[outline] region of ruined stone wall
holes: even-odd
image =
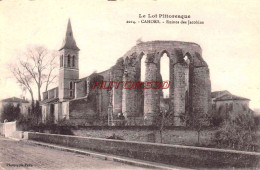
[[[158,81],[160,76],[159,69],[160,71],[160,59],[165,52],[170,60],[170,79],[171,83],[170,90],[170,109],[174,111],[175,119],[174,121],[175,125],[181,125],[179,115],[182,113],[195,111],[206,115],[210,110],[210,97],[211,85],[210,83],[208,66],[201,56],[201,50],[200,46],[194,43],[179,42],[173,41],[154,41],[150,42],[144,42],[137,45],[130,50],[123,56],[125,68],[123,78],[124,81],[140,81],[140,70],[139,62],[143,55],[147,55],[146,64],[146,81]],[[156,89],[144,89],[144,115],[145,125],[153,125],[156,116],[160,110],[160,92]],[[140,105],[137,104],[135,99],[138,94],[137,90],[123,90],[122,110],[126,118],[133,116],[137,116],[137,114],[140,109]],[[190,66],[183,66],[184,56],[188,56]]]
[[[159,108],[160,102],[159,104],[160,99],[159,90],[157,89],[144,89],[144,115],[145,125],[152,125],[155,117],[156,117],[156,114],[158,114],[160,110]],[[145,81],[157,81],[158,73],[159,68],[158,68],[156,63],[153,62],[154,54],[147,54],[146,66]]]
[[[102,78],[100,79],[108,82],[113,81],[119,81],[130,82],[140,81],[141,68],[141,59],[146,54],[146,73],[145,81],[161,81],[160,64],[161,57],[166,53],[169,58],[170,64],[169,63],[170,76],[169,78],[171,82],[170,87],[169,101],[170,109],[174,116],[172,123],[177,126],[183,125],[180,118],[181,113],[187,114],[193,112],[201,114],[209,114],[211,107],[211,86],[208,66],[201,56],[202,52],[200,46],[194,43],[190,43],[173,41],[153,41],[139,43],[126,53],[123,57],[119,58],[116,64],[110,69],[100,73],[95,73]],[[70,105],[70,116],[79,119],[83,117],[86,119],[83,115],[95,114],[104,120],[108,118],[108,114],[112,113],[112,119],[116,121],[118,113],[123,113],[126,120],[126,125],[154,125],[160,110],[160,105],[162,94],[162,89],[131,89],[129,84],[125,84],[124,88],[122,83],[118,88],[107,89],[98,89],[94,94],[92,89],[89,93],[93,94],[90,100],[96,100],[95,105],[91,104],[91,108],[89,101],[81,101],[77,104]],[[76,99],[82,97],[87,96],[86,81],[82,79],[76,83]],[[77,74],[76,72],[67,72],[69,80]],[[93,86],[93,76],[87,77],[91,79],[90,88]],[[68,85],[65,77],[61,78],[65,80],[64,87]],[[90,107],[94,112],[90,110],[86,112],[86,107]],[[185,55],[188,59],[188,63],[184,62]]]
[[[209,71],[207,67],[196,67],[198,68],[194,68],[193,77],[192,96],[192,109],[195,114],[201,114],[199,115],[208,114],[209,110],[210,110],[211,106],[209,102],[209,96],[210,94],[208,84],[208,75]]]
[[[100,116],[107,119],[108,115],[108,108],[110,100],[110,96],[109,93],[110,89],[100,89],[102,90],[98,90],[98,99],[96,99],[100,102],[98,102],[98,106],[97,106],[100,113]],[[110,82],[111,78],[111,70],[108,70],[101,73],[97,73],[104,78],[102,79],[108,83]],[[108,86],[108,84],[105,85]]]
[[[96,98],[88,98],[86,99],[82,99],[74,100],[69,102],[69,106],[70,114],[69,119],[72,124],[79,125],[92,125],[94,124],[96,120],[98,115],[95,113],[97,113],[96,104]]]
[[[99,87],[97,87],[93,89],[92,88],[95,82],[99,83],[105,79],[109,79],[109,72],[107,71],[108,72],[104,72],[101,74],[95,73],[87,77],[82,79],[76,83],[77,88],[76,90],[77,94],[77,98],[74,99],[69,101],[69,118],[71,123],[77,125],[103,125],[105,119],[107,122],[107,113],[108,103],[109,97],[108,99],[107,89],[99,89]],[[89,81],[89,85],[87,85],[87,81]]]
[[[186,113],[187,112],[186,107],[187,109],[186,103],[187,105],[186,96],[189,91],[188,86],[189,86],[188,82],[189,66],[184,63],[178,63],[174,65],[174,73],[173,86],[174,90],[173,94],[175,94],[172,96],[174,101],[173,100],[174,119],[174,125],[179,126],[183,125],[180,118],[181,115]]]
[[[78,98],[86,96],[86,80],[82,79],[84,80],[81,80],[75,83],[75,98]]]
[[[114,84],[113,89],[113,97],[112,101],[113,109],[113,119],[116,119],[118,114],[121,113],[122,113],[122,105],[123,89],[123,85],[122,83],[118,85],[118,88],[116,84]],[[112,75],[111,79],[116,82],[122,82],[123,80],[124,68],[123,63],[123,59],[119,59],[116,64],[112,69]]]

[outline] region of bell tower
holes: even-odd
[[[77,47],[75,39],[74,39],[71,25],[70,18],[68,21],[66,34],[62,45],[59,51],[60,53],[60,59],[59,80],[59,99],[60,101],[64,101],[69,100],[74,98],[75,94],[74,95],[75,89],[75,84],[74,82],[79,79],[79,75],[78,60],[79,62],[78,54],[80,49]]]

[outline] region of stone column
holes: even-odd
[[[210,101],[209,103],[210,96],[210,92],[211,86],[209,78],[209,71],[207,67],[196,67],[198,68],[194,68],[194,73],[192,89],[192,110],[193,114],[207,115],[210,110]]]
[[[122,93],[122,111],[125,118],[127,122],[127,125],[132,125],[131,120],[135,117],[137,113],[136,94],[136,89],[133,89],[129,86],[131,86],[131,83],[126,83],[129,82],[135,82],[136,80],[135,75],[136,77],[135,65],[132,65],[130,61],[132,59],[129,59],[129,63],[126,58],[125,65],[125,69],[123,79],[124,83]],[[133,58],[132,60],[134,60]]]
[[[183,125],[180,119],[181,114],[185,114],[186,112],[186,110],[185,110],[187,106],[185,105],[186,103],[185,98],[186,100],[186,93],[188,90],[189,84],[188,80],[189,66],[184,63],[176,63],[174,66],[174,99],[173,97],[174,105],[174,124],[175,126],[179,126]]]
[[[159,112],[160,97],[159,90],[161,89],[152,89],[146,88],[148,89],[144,89],[144,124],[149,126],[150,125],[154,125],[154,120]],[[153,59],[155,58],[155,54],[147,54],[146,67],[145,79],[145,83],[152,81],[157,81],[158,73],[158,68],[156,63],[154,63]]]
[[[122,92],[123,88],[123,82],[122,84],[123,79],[124,69],[121,67],[120,66],[116,67],[113,71],[113,81],[118,83],[114,83],[113,90],[113,102],[112,100],[113,106],[113,113],[115,117],[116,115],[117,117],[118,113],[122,113],[122,100],[123,90]]]

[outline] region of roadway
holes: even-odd
[[[133,169],[137,170],[146,169],[148,168],[144,168],[125,164],[119,162],[109,161],[80,154],[53,149],[43,146],[33,145],[24,141],[17,141],[1,137],[0,138],[0,169],[60,169],[123,169]]]

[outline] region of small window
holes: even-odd
[[[71,57],[72,56],[68,55],[68,67],[70,67],[71,63]]]
[[[73,91],[71,89],[70,93],[70,97],[73,97]]]
[[[230,103],[229,106],[229,110],[232,111],[233,111],[233,103]]]
[[[225,103],[226,114],[229,110],[228,105],[228,103]]]
[[[70,82],[70,89],[73,89],[73,82]]]
[[[63,67],[63,55],[61,55],[60,62],[60,67]]]
[[[73,56],[72,59],[72,67],[75,67],[75,56]]]

